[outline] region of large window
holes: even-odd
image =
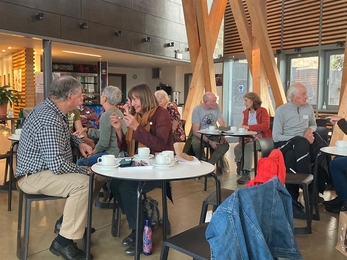
[[[317,103],[318,70],[318,55],[304,56],[300,54],[294,55],[289,57],[289,82],[287,82],[287,88],[295,82],[300,82],[306,86],[307,90],[308,97],[308,101],[311,105],[315,106]]]
[[[327,52],[326,57],[326,63],[325,76],[326,74],[325,86],[323,96],[323,101],[326,105],[328,109],[335,109],[339,104],[340,96],[340,92],[342,76],[342,72],[344,59],[344,54],[340,51],[331,52]]]

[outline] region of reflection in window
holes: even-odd
[[[308,102],[312,105],[317,105],[317,97],[318,75],[318,57],[316,56],[314,57],[302,57],[292,58],[291,60],[290,83],[291,85],[295,82],[299,82],[306,86],[307,90],[308,98]]]

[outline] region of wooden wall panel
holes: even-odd
[[[35,90],[34,69],[34,50],[31,48],[27,48],[12,54],[12,72],[11,85],[13,89],[15,85],[14,79],[15,81],[14,72],[16,70],[21,70],[21,89],[20,94],[22,98],[22,102],[18,106],[14,104],[13,108],[14,116],[18,116],[19,114],[20,108],[25,107],[34,107],[36,102],[35,101],[36,94]]]

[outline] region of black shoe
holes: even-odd
[[[135,254],[135,246],[131,246],[125,250],[124,253],[129,256],[134,256]],[[140,248],[140,253],[142,253],[142,245]]]
[[[293,217],[297,219],[306,219],[306,213],[304,211],[304,206],[298,201],[292,200],[293,213]]]
[[[338,201],[338,197],[336,197],[332,200],[328,201],[324,201],[323,204],[324,205],[326,206],[331,205],[336,205],[340,204],[340,201]]]
[[[250,176],[248,175],[242,175],[237,181],[237,183],[242,185],[247,183],[250,179]]]
[[[54,233],[57,234],[59,233],[61,228],[63,217],[62,215],[56,222],[54,230]],[[92,227],[91,230],[91,234],[95,233],[96,229],[95,231],[95,228]],[[85,234],[87,233],[86,231],[87,227],[85,230]]]
[[[135,243],[136,233],[134,229],[127,237],[123,239],[122,244],[122,245],[127,246],[134,246]]]
[[[51,253],[55,254],[54,255],[62,257],[65,260],[86,260],[86,253],[81,250],[73,243],[70,245],[66,247],[64,247],[60,246],[56,240],[57,239],[54,239],[49,249]],[[91,259],[93,259],[93,257],[91,254]]]
[[[332,204],[325,206],[325,210],[333,213],[339,213],[341,211],[347,211],[347,201],[339,201],[339,203],[333,204]]]

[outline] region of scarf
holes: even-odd
[[[149,110],[142,115],[138,113],[137,113],[134,115],[135,119],[139,122],[140,126],[142,126],[148,133],[150,130],[150,126],[153,124],[150,121],[152,117],[155,113],[157,109],[157,107],[154,108]],[[129,128],[128,129],[126,139],[128,150],[128,152],[129,156],[133,156],[135,153],[136,146],[136,142],[133,138],[133,136],[134,130]],[[139,142],[138,143],[138,147],[146,147],[146,146]]]

